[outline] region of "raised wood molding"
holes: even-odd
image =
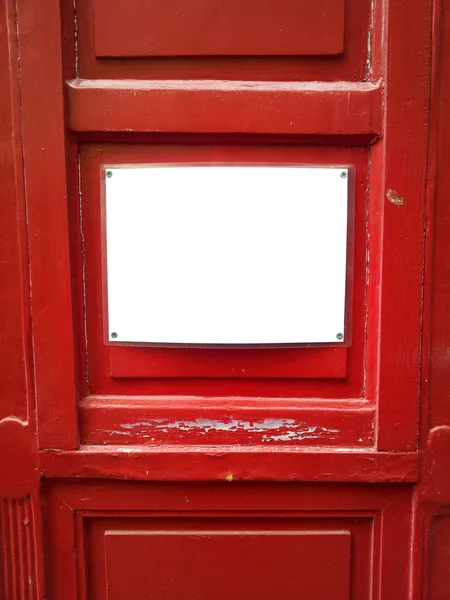
[[[69,126],[74,132],[154,132],[240,134],[338,135],[365,136],[369,142],[382,134],[382,87],[379,83],[363,82],[356,83],[342,82],[300,82],[181,81],[157,80],[152,81],[122,80],[89,80],[75,79],[67,83]],[[218,111],[222,115],[220,120],[210,118]]]
[[[391,453],[369,452],[362,453],[349,451],[328,452],[321,447],[304,452],[295,447],[287,449],[277,448],[268,451],[266,447],[256,446],[250,448],[219,446],[210,448],[190,446],[166,446],[150,448],[140,446],[128,447],[104,445],[100,446],[84,446],[78,451],[42,451],[40,461],[43,476],[49,478],[67,477],[74,478],[94,478],[127,479],[139,481],[245,481],[258,480],[262,481],[373,482],[390,482],[395,483],[416,482],[419,476],[419,455],[414,453]]]

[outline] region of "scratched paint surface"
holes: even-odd
[[[263,443],[310,440],[320,440],[324,442],[328,439],[333,439],[340,433],[339,429],[329,428],[318,425],[313,425],[291,419],[275,418],[269,418],[253,421],[242,420],[231,417],[225,420],[215,420],[198,418],[193,420],[173,420],[162,418],[143,420],[133,423],[122,423],[118,429],[110,432],[111,435],[124,436],[134,436],[137,429],[141,438],[151,438],[160,433],[168,434],[171,430],[205,436],[211,432],[248,432],[260,434],[259,441]]]

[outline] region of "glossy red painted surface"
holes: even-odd
[[[0,600],[159,598],[273,598],[291,595],[321,599],[443,600],[450,594],[450,480],[448,464],[450,449],[450,265],[449,143],[450,63],[450,9],[444,0],[329,0],[320,16],[317,2],[267,2],[257,19],[248,20],[244,9],[254,2],[230,2],[221,22],[206,16],[211,33],[234,25],[233,35],[202,36],[198,19],[185,26],[178,12],[188,0],[158,3],[159,16],[169,25],[162,46],[152,47],[160,32],[156,21],[147,35],[146,23],[156,3],[139,1],[133,14],[124,2],[47,0],[45,11],[37,0],[0,0],[0,166]],[[107,347],[103,343],[101,165],[182,161],[353,165],[355,169],[355,258],[351,313],[353,336],[351,347],[233,351]],[[196,15],[202,18],[207,2],[196,2]],[[277,23],[288,29],[284,37],[273,31]]]
[[[234,598],[243,599],[279,594],[285,597],[295,595],[299,588],[313,590],[317,600],[324,600],[332,596],[338,600],[345,600],[349,597],[350,577],[350,546],[351,536],[349,531],[312,531],[296,528],[297,523],[285,519],[281,524],[275,519],[249,521],[246,517],[223,523],[224,519],[218,518],[180,520],[173,530],[173,519],[163,519],[150,523],[139,523],[140,529],[131,528],[129,522],[111,523],[113,529],[104,531],[103,549],[106,565],[106,583],[110,600],[119,600],[130,593],[137,600],[148,598],[148,587],[150,582],[153,597],[162,600],[172,600],[188,590],[195,590],[196,597],[206,599],[213,597],[222,600],[229,598],[231,589]],[[321,576],[325,569],[329,571],[326,578]]]
[[[215,56],[333,55],[342,53],[344,44],[344,30],[345,0],[325,0],[318,5],[314,0],[269,0],[262,4],[257,0],[229,0],[225,5],[217,0],[210,0],[207,4],[190,0],[168,0],[162,4],[156,1],[136,0],[131,11],[127,0],[115,0],[113,8],[108,0],[94,0],[95,22],[95,56],[100,57]]]
[[[286,484],[238,483],[233,482],[176,484],[105,483],[101,486],[80,481],[60,485],[50,482],[47,490],[48,510],[55,516],[48,528],[48,548],[55,561],[55,574],[51,583],[51,597],[72,599],[82,595],[87,578],[91,597],[103,599],[122,590],[127,571],[120,570],[124,560],[141,583],[134,593],[152,590],[160,575],[147,560],[142,567],[138,561],[152,550],[138,538],[157,530],[161,540],[166,537],[167,545],[160,541],[162,554],[172,547],[170,558],[160,563],[163,570],[173,569],[171,579],[165,581],[166,588],[184,589],[184,594],[204,593],[205,585],[219,585],[211,593],[231,597],[248,597],[259,584],[245,572],[256,569],[260,561],[259,574],[270,591],[278,589],[288,590],[295,584],[298,592],[303,581],[306,598],[329,591],[329,580],[334,581],[336,597],[366,598],[372,595],[390,599],[404,597],[408,582],[407,570],[410,523],[407,509],[411,499],[409,486],[378,486]],[[205,544],[197,547],[199,553],[208,552],[212,530],[217,533],[214,541],[216,558],[226,543],[229,550],[220,562],[213,566],[218,579],[212,583],[206,569],[203,582],[197,583],[190,578],[202,567],[197,563],[190,569],[174,569],[181,553],[173,547],[173,535],[201,531]],[[261,533],[267,535],[284,534],[283,542],[278,542],[279,553],[254,549],[251,557],[246,549],[250,533],[258,546],[261,542]],[[110,535],[122,536],[123,543],[142,543],[140,551],[122,558]],[[306,558],[301,536],[308,534],[316,537]],[[319,582],[311,579],[319,564],[332,571],[326,577],[322,571]],[[230,536],[244,531],[248,534],[238,537],[244,545],[231,547]],[[270,577],[267,573],[288,569],[284,574],[285,581]],[[317,559],[306,574],[304,570],[313,556]],[[374,578],[371,574],[374,568],[384,576]],[[329,543],[323,544],[323,535],[333,536]],[[395,551],[390,541],[394,536],[398,541]],[[287,554],[282,566],[279,559],[282,552]],[[227,582],[233,582],[235,589],[230,593]],[[249,569],[238,568],[240,563],[248,565]],[[65,537],[58,533],[63,529],[68,533]],[[107,579],[112,585],[105,589]],[[73,547],[79,550],[74,556]],[[260,597],[267,597],[263,590]]]
[[[109,375],[113,378],[189,378],[193,377],[206,378],[276,378],[280,379],[297,377],[317,379],[327,378],[338,379],[347,377],[348,348],[317,348],[299,353],[297,349],[281,348],[270,351],[242,350],[232,353],[218,349],[143,348],[138,353],[134,347],[123,347],[109,348]]]
[[[359,82],[367,78],[368,31],[371,23],[371,0],[345,0],[345,14],[343,26],[344,49],[340,55],[259,56],[213,56],[209,53],[199,57],[187,56],[181,52],[176,56],[152,56],[147,59],[128,56],[125,60],[120,58],[96,58],[96,29],[102,29],[102,23],[96,23],[97,18],[94,1],[76,3],[77,58],[77,75],[82,79],[151,80],[215,80],[219,79],[244,82],[249,81],[296,81]],[[342,33],[342,14],[339,10],[343,0],[323,0],[320,4],[312,0],[282,0],[276,3],[270,0],[264,6],[277,10],[291,4],[298,15],[299,11],[307,7],[308,13],[301,14],[300,18],[294,19],[296,31],[304,33],[306,22],[310,28],[308,32],[324,28],[324,20],[320,21],[320,9],[331,7],[338,21],[326,19],[327,31]],[[136,12],[127,10],[124,17],[119,13],[108,15],[108,19],[121,25],[125,20],[137,22],[136,28],[147,34],[149,23]],[[148,16],[152,6],[161,13],[166,13],[169,2],[162,3],[142,1],[138,4]],[[249,24],[252,29],[255,21],[270,29],[276,20],[280,21],[280,12],[277,19],[267,19],[267,13],[263,19],[257,14],[253,14]],[[141,53],[146,46],[147,36],[140,35],[136,41],[124,40],[128,47],[138,46]],[[255,0],[229,1],[223,6],[234,6],[235,11],[241,10],[250,3],[255,7]],[[74,23],[73,6],[62,4],[63,10],[67,16],[65,23]],[[111,35],[108,42],[111,53],[119,54],[119,47]],[[305,41],[295,39],[295,48],[306,49]],[[204,3],[192,1],[188,4],[201,11]],[[171,0],[172,5],[187,5],[189,0]],[[243,33],[238,43],[245,51],[246,37]],[[323,48],[328,47],[317,35],[317,40],[312,42]],[[191,35],[185,42],[185,48],[192,48],[193,40]],[[212,31],[217,20],[207,22]],[[119,0],[114,6],[126,6],[125,2]],[[192,23],[188,23],[192,31],[196,26]],[[122,36],[122,29],[117,29],[117,34]],[[206,22],[201,33],[203,37],[206,26]],[[292,32],[292,23],[287,26]],[[276,53],[276,44],[271,46]],[[204,6],[211,7],[211,1]],[[137,0],[132,4],[137,7]]]
[[[192,393],[197,395],[256,396],[319,396],[325,398],[330,394],[346,398],[361,398],[363,383],[364,307],[365,235],[365,191],[367,167],[367,152],[361,149],[302,147],[239,145],[220,146],[216,144],[176,145],[143,145],[95,144],[89,143],[82,146],[80,160],[82,228],[85,259],[84,274],[86,293],[86,324],[81,323],[80,328],[86,326],[88,346],[89,391],[93,394],[120,394],[129,389],[138,394],[167,395],[184,395]],[[313,348],[264,350],[264,359],[258,350],[223,350],[210,353],[194,349],[183,351],[179,349],[115,348],[103,344],[102,240],[99,231],[102,201],[99,174],[102,164],[134,164],[178,162],[259,162],[273,164],[329,163],[334,160],[342,164],[353,164],[357,169],[355,188],[355,249],[352,324],[352,344],[349,349]],[[289,381],[316,378],[342,378],[342,359],[348,357],[347,382],[310,382],[304,392],[301,388],[302,381]],[[241,373],[232,375],[229,368],[237,361],[242,361]],[[110,377],[112,367],[121,369],[121,378]],[[148,372],[152,369],[163,371],[157,378]],[[132,372],[147,363],[147,372]],[[190,367],[183,356],[190,352]],[[262,389],[257,378],[266,380]],[[203,355],[206,365],[196,357]],[[125,383],[124,378],[134,379]]]
[[[243,134],[361,135],[371,141],[381,134],[381,88],[376,82],[340,83],[308,83],[209,81],[201,80],[195,81],[183,80],[173,81],[155,80],[147,81],[83,80],[75,79],[67,82],[70,126],[72,130],[80,133],[95,132],[163,132],[215,134]],[[220,120],[211,119],[210,115],[218,112],[222,115]]]

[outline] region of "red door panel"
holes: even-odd
[[[276,55],[318,55],[339,54],[343,51],[345,0],[326,0],[319,5],[313,0],[270,0],[262,4],[257,0],[229,0],[226,4],[213,0],[205,4],[189,0],[168,0],[162,4],[154,0],[150,2],[142,0],[135,1],[131,12],[126,0],[116,0],[113,11],[108,0],[95,0],[95,53],[97,57],[189,56],[212,56],[235,55],[239,56]]]
[[[245,598],[254,597],[265,598],[275,594],[302,594],[308,598],[367,598],[381,594],[383,598],[401,598],[407,588],[407,557],[411,490],[406,486],[375,486],[279,484],[221,482],[217,483],[114,483],[94,481],[49,484],[45,490],[49,515],[47,551],[56,571],[51,584],[52,597],[64,596],[68,600],[81,596],[101,600],[126,596],[166,598],[177,597],[184,592],[192,597]],[[373,572],[382,573],[382,579],[372,576]]]
[[[244,599],[271,594],[286,596],[295,595],[299,587],[314,594],[318,600],[324,600],[332,596],[338,600],[347,600],[349,596],[350,566],[350,532],[323,532],[293,531],[283,532],[233,529],[239,525],[231,522],[232,531],[215,531],[213,522],[196,532],[158,531],[105,531],[105,552],[107,597],[111,600],[119,600],[128,594],[137,599],[146,599],[149,589],[154,598],[168,600],[177,598],[188,590],[197,597],[206,599],[214,597],[221,600],[229,598],[231,589],[235,599]],[[325,569],[329,569],[330,576],[326,578],[320,577]],[[164,529],[164,523],[158,523],[159,528]]]
[[[83,272],[77,275],[85,278],[86,292],[86,336],[88,340],[88,364],[91,394],[119,394],[126,389],[127,393],[146,394],[150,388],[153,395],[204,394],[243,396],[273,396],[358,398],[362,397],[364,348],[366,243],[367,235],[365,222],[367,178],[367,153],[360,149],[327,149],[310,147],[232,146],[222,147],[205,145],[131,145],[108,145],[84,145],[80,163],[81,189],[83,198],[81,231],[85,260]],[[99,175],[102,164],[128,164],[165,163],[174,162],[260,162],[270,164],[318,164],[322,163],[353,164],[357,172],[355,187],[354,265],[353,270],[352,343],[349,348],[294,348],[254,350],[156,349],[140,347],[111,347],[104,344],[103,294],[102,281],[103,272],[102,241],[99,231],[101,216],[101,189]],[[256,379],[266,379],[262,388]],[[327,382],[330,378],[347,380]],[[236,372],[236,367],[241,364],[240,372]]]
[[[118,600],[122,598],[278,598],[291,596],[322,599],[443,600],[449,593],[450,420],[448,348],[450,341],[448,157],[450,84],[450,11],[443,0],[282,0],[276,1],[94,0],[0,0],[0,165],[0,567],[0,600]],[[199,164],[248,164],[352,167],[353,178],[351,292],[346,299],[352,334],[350,346],[240,349],[117,347],[104,344],[104,165]]]
[[[323,0],[319,3],[312,0],[268,0],[262,4],[256,0],[232,0],[222,4],[216,1],[172,0],[164,2],[135,0],[132,8],[123,0],[115,0],[113,8],[106,0],[91,0],[77,3],[76,10],[78,74],[81,78],[124,79],[187,79],[271,81],[360,81],[366,78],[367,40],[371,22],[371,0]],[[68,30],[73,19],[72,7],[62,5],[63,14],[67,14]]]

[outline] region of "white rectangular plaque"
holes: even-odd
[[[347,255],[348,201],[348,168],[310,168],[291,166],[188,166],[153,165],[145,167],[105,167],[108,339],[110,343],[134,343],[191,345],[266,345],[344,343]]]

